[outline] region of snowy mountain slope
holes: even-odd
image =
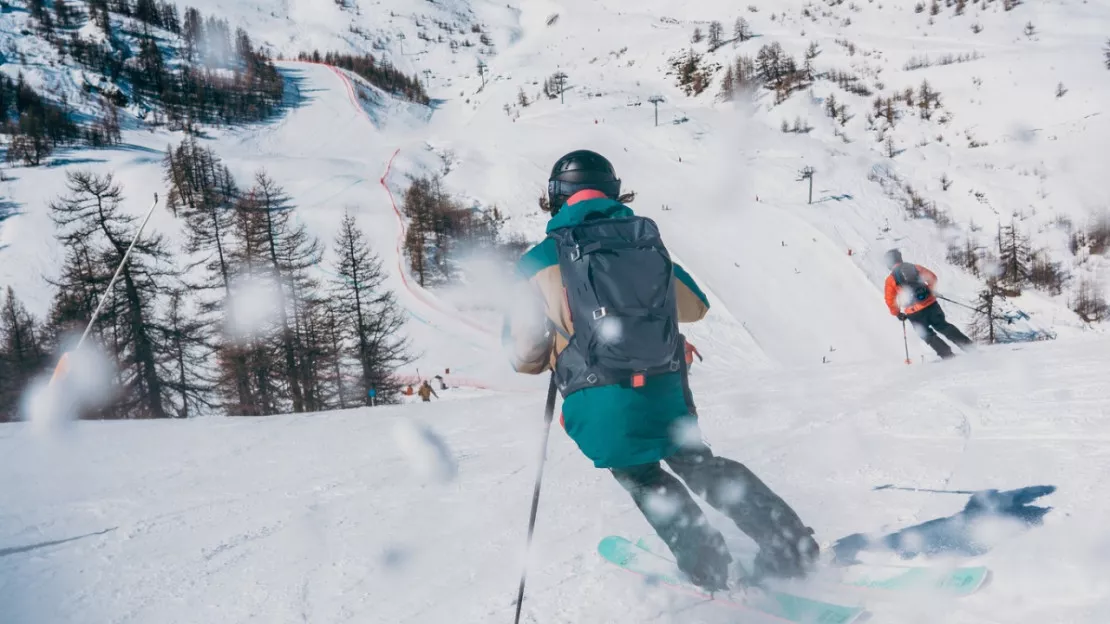
[[[952,120],[944,127],[933,124],[951,145],[912,146],[927,135],[927,126],[909,117],[894,131],[906,152],[892,160],[878,153],[873,141],[859,135],[869,100],[852,96],[829,83],[819,81],[810,91],[816,99],[810,104],[803,92],[779,106],[772,106],[770,94],[762,95],[754,110],[741,106],[738,115],[750,120],[730,135],[722,118],[726,110],[697,109],[674,88],[659,84],[658,74],[670,52],[681,49],[694,23],[678,24],[641,15],[606,16],[606,9],[568,4],[555,25],[525,32],[536,37],[492,61],[491,68],[513,78],[494,82],[473,117],[493,121],[499,116],[486,102],[512,102],[518,84],[544,76],[532,61],[535,51],[545,46],[578,51],[552,63],[571,74],[575,104],[560,107],[553,102],[537,103],[524,110],[511,134],[536,132],[519,128],[520,124],[540,126],[539,132],[557,128],[562,140],[569,132],[582,132],[554,145],[592,144],[624,158],[618,149],[634,150],[633,141],[667,134],[667,138],[649,148],[660,162],[647,173],[655,178],[691,180],[693,166],[706,173],[704,181],[679,187],[682,204],[708,204],[699,193],[712,188],[725,188],[739,196],[732,205],[749,207],[755,196],[776,204],[804,196],[804,185],[792,181],[804,163],[817,166],[817,197],[852,195],[854,200],[830,201],[815,209],[798,207],[797,212],[832,236],[845,254],[852,247],[870,279],[879,282],[883,271],[877,256],[889,246],[900,245],[915,257],[941,270],[949,295],[973,300],[976,286],[953,269],[945,270],[944,249],[957,232],[944,235],[929,224],[905,223],[896,204],[880,195],[878,186],[865,179],[876,165],[889,168],[939,203],[962,226],[1009,222],[1009,210],[1030,217],[1020,223],[1028,231],[1045,233],[1035,239],[1068,265],[1077,264],[1063,248],[1064,234],[1049,225],[1062,213],[1083,224],[1090,213],[1106,205],[1106,191],[1088,186],[1094,170],[1076,170],[1073,144],[1032,138],[1029,150],[989,146],[1024,124],[1046,122],[1058,115],[1067,121],[1061,126],[1079,128],[1089,137],[1104,137],[1108,129],[1098,118],[1098,105],[1109,100],[1100,73],[1097,38],[1072,36],[1068,14],[992,10],[981,19],[991,27],[982,33],[1000,53],[991,66],[992,54],[968,64],[908,71],[901,68],[913,56],[953,53],[958,17],[936,26],[948,35],[939,42],[906,32],[913,20],[901,15],[888,20],[877,7],[861,5],[851,27],[805,24],[805,39],[761,13],[746,14],[756,32],[783,42],[789,52],[801,53],[807,40],[818,40],[823,50],[816,66],[829,69],[875,66],[888,90],[912,85],[927,77],[942,92]],[[1046,98],[1052,100],[1048,66],[1074,58],[1074,68],[1087,78],[1051,109],[1009,106],[1019,92],[1032,92],[1034,80],[1046,85]],[[846,145],[832,137],[832,120],[821,120],[821,99],[831,92],[852,103],[855,117],[847,130],[854,142]],[[882,48],[895,35],[904,35],[915,49],[903,50],[891,61],[862,60],[829,39],[879,40],[862,48]],[[1037,20],[1043,41],[1068,39],[1070,45],[1045,52],[1036,47],[1040,42],[1013,42],[1014,36],[989,35],[1020,18]],[[663,129],[645,127],[651,109],[625,106],[629,101],[642,102],[653,93],[664,92],[680,111],[668,113],[673,104],[663,104],[663,118],[685,116],[692,121]],[[810,136],[800,136],[758,131],[802,115],[818,126]],[[973,150],[952,140],[952,129],[973,128],[977,133],[988,119],[988,131],[974,136],[989,145]],[[1022,78],[986,94],[992,76],[1021,69]],[[619,23],[626,27],[617,38],[597,36],[589,24]],[[983,66],[985,82],[976,98],[985,103],[966,106],[963,101],[976,93],[971,70]],[[672,207],[680,202],[673,194],[651,189],[642,195]],[[1054,307],[1035,292],[1018,303],[1048,312]],[[934,191],[942,172],[956,180],[946,195]],[[686,9],[703,17],[721,17],[711,6],[686,5]],[[1077,268],[1105,278],[1102,259]],[[752,56],[763,36],[738,46]],[[991,247],[992,226],[980,233],[980,244]],[[726,60],[736,53],[727,44],[713,58]],[[1074,324],[1064,312],[1051,314],[1062,325]],[[469,119],[472,135],[491,133]],[[1034,171],[1041,171],[1040,190],[1028,181]],[[583,91],[610,95],[582,102]],[[633,169],[625,180],[642,180],[646,175]],[[974,197],[976,191],[996,207],[991,210]],[[703,150],[718,157],[695,160]],[[751,180],[738,193],[737,179]],[[838,231],[856,234],[843,241]],[[589,126],[600,118],[601,129]],[[1094,9],[1077,9],[1077,16]],[[675,166],[681,156],[685,166]]]
[[[374,624],[507,621],[511,617],[541,428],[542,394],[506,395],[445,403],[259,419],[196,419],[184,422],[82,422],[48,436],[36,436],[29,422],[0,427],[0,449],[9,479],[0,498],[0,598],[6,622],[346,622]],[[1020,530],[1000,520],[971,529],[991,550],[955,561],[991,566],[994,580],[977,595],[956,602],[933,596],[871,604],[879,622],[1101,622],[1110,592],[1101,572],[1110,560],[1102,519],[1110,512],[1101,485],[1107,458],[1105,339],[1082,346],[1060,342],[1001,348],[941,366],[849,366],[745,375],[728,381],[698,366],[692,378],[706,435],[717,452],[742,460],[798,509],[824,544],[852,533],[885,533],[951,515],[963,508],[967,496],[871,489],[886,484],[947,490],[1013,489],[1036,485],[1056,485],[1043,526]],[[593,549],[605,534],[642,535],[650,529],[608,474],[593,468],[560,430],[552,435],[525,605],[525,621],[574,623],[735,622],[737,613],[649,585],[602,562]],[[709,512],[738,554],[750,556],[746,540],[716,512]],[[443,454],[409,427],[427,423],[449,449]],[[890,560],[880,553],[863,553],[870,560]]]
[[[353,98],[350,78],[325,67],[301,63],[288,63],[283,66],[299,105],[274,122],[215,134],[214,147],[238,179],[249,182],[258,171],[265,170],[286,189],[298,207],[297,218],[326,244],[330,244],[345,210],[351,209],[390,270],[390,285],[412,311],[409,331],[417,354],[429,354],[424,371],[454,366],[456,374],[491,383],[479,363],[506,379],[509,369],[503,360],[490,361],[488,354],[496,338],[452,317],[448,311],[430,305],[402,281],[397,243],[401,229],[386,192],[379,184],[397,142],[385,138],[369,119],[363,104]],[[11,198],[20,205],[39,207],[5,222],[2,254],[11,260],[0,263],[5,285],[11,284],[37,315],[45,314],[53,293],[42,285],[42,276],[52,277],[64,256],[56,241],[40,234],[53,231],[47,205],[65,190],[58,168],[20,168],[8,183]],[[112,172],[124,188],[129,212],[141,216],[154,192],[165,194],[161,161],[165,146],[181,140],[172,134],[131,132],[126,135],[128,142],[119,149],[81,152],[79,161],[70,164],[102,173]],[[411,108],[382,97],[392,128],[404,128],[420,121]],[[162,205],[148,227],[180,239],[180,225]],[[330,259],[318,268],[320,277],[331,275]],[[518,381],[511,378],[500,382],[502,386]]]
[[[725,329],[690,329],[694,342],[712,340],[724,366],[800,365],[899,357],[900,339],[880,303],[881,253],[893,245],[940,272],[943,292],[964,301],[973,300],[981,282],[947,264],[944,249],[974,224],[979,244],[990,248],[993,228],[1017,211],[1026,230],[1080,276],[1105,280],[1104,258],[1068,259],[1067,234],[1054,224],[1065,215],[1081,228],[1106,197],[1093,181],[1098,159],[1074,156],[1094,152],[1108,130],[1098,110],[1108,94],[1098,76],[1097,25],[1108,18],[1100,7],[1064,1],[1003,11],[998,2],[973,6],[961,17],[945,6],[936,17],[899,6],[785,3],[738,10],[708,2],[683,5],[638,4],[634,11],[571,1],[503,7],[481,2],[413,6],[402,4],[309,6],[302,3],[237,3],[226,12],[232,24],[246,24],[275,53],[290,56],[308,49],[371,50],[424,77],[440,98],[426,126],[421,112],[396,110],[387,97],[368,109],[386,142],[372,146],[345,101],[333,119],[320,108],[232,135],[225,157],[242,176],[271,162],[303,207],[302,214],[322,232],[348,198],[375,202],[371,183],[398,148],[389,182],[396,196],[404,190],[406,176],[446,170],[447,186],[478,206],[496,205],[510,217],[510,228],[536,240],[545,221],[534,205],[555,156],[584,145],[612,156],[628,188],[639,192],[636,209],[663,222],[676,254],[720,301],[706,327],[722,322]],[[734,103],[713,103],[720,71],[705,94],[690,99],[676,87],[668,62],[690,48],[690,31],[714,18],[729,24],[734,15],[747,18],[756,37],[743,43],[727,43],[705,57],[723,64],[772,40],[798,56],[812,40],[820,45],[817,71],[853,71],[878,94],[890,94],[927,78],[942,95],[944,123],[926,121],[907,108],[890,134],[904,152],[891,160],[865,127],[870,101],[823,80],[776,106],[769,91]],[[924,220],[907,221],[900,206],[867,177],[877,171],[895,173],[949,213],[958,229],[943,231]],[[1064,334],[1083,325],[1063,306],[1068,299],[1029,292],[1017,301],[1040,325]],[[14,241],[18,232],[41,232],[45,192],[11,191],[28,216],[10,220],[0,235]],[[541,82],[558,68],[570,74],[566,104],[544,98],[524,108],[516,101],[521,90],[534,101]],[[821,109],[830,92],[850,107],[844,144]],[[815,205],[805,205],[805,185],[794,178],[805,164],[817,168]],[[291,154],[308,161],[319,154],[326,176],[305,176],[303,167],[284,167]],[[801,117],[815,126],[808,135],[781,134],[778,122]],[[949,54],[977,54],[968,63],[905,69]],[[338,174],[330,153],[357,153],[358,170]],[[648,95],[664,94],[661,128],[652,128]],[[485,327],[461,342],[482,342],[497,321],[483,317],[464,323]],[[484,87],[475,69],[476,56],[488,63],[489,84]],[[1056,74],[1071,90],[1061,99],[1052,94]],[[431,339],[432,348],[450,351],[453,340]],[[950,306],[950,316],[967,323],[969,312]],[[949,191],[938,190],[942,173],[953,179]],[[496,299],[497,283],[476,287]],[[48,296],[28,294],[41,311]],[[396,244],[392,234],[378,238],[379,247]],[[1036,22],[1034,36],[1023,33],[1024,22]],[[293,79],[312,92],[314,80]],[[375,203],[373,218],[389,216]],[[987,145],[969,149],[969,136]],[[19,244],[6,253],[20,260]]]

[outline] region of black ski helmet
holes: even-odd
[[[902,253],[897,249],[891,249],[884,254],[884,259],[888,268],[892,269],[897,265],[903,262]]]
[[[620,181],[616,176],[614,167],[607,159],[595,152],[587,150],[578,150],[566,154],[555,163],[549,176],[548,195],[551,215],[555,215],[570,197],[581,190],[591,189],[602,192],[611,199],[617,199],[620,194]]]

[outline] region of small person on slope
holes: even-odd
[[[434,395],[438,399],[438,395],[427,380],[425,380],[419,389],[418,393],[421,398],[423,402],[429,402],[431,401],[430,397]]]
[[[903,322],[909,320],[921,339],[927,343],[942,359],[955,357],[951,347],[937,335],[938,331],[960,348],[966,351],[972,347],[972,341],[956,327],[947,321],[936,297],[933,293],[937,280],[935,273],[920,265],[904,262],[900,250],[894,249],[887,251],[884,258],[891,272],[885,283],[885,301],[891,313]]]

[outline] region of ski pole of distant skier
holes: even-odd
[[[952,490],[925,488],[917,488],[898,486],[891,484],[887,484],[873,487],[872,490],[876,491],[881,490],[893,490],[913,492],[950,494],[969,495],[973,495],[980,492],[968,490]]]
[[[107,287],[102,295],[96,308],[89,320],[83,333],[75,347],[69,352],[62,354],[51,380],[51,385],[62,374],[66,371],[68,364],[68,354],[79,349],[89,334],[105,304],[110,297],[113,288],[128,260],[130,255],[159,202],[159,198],[156,192],[152,203],[145,217],[124,255]]]
[[[551,426],[553,419],[556,396],[556,383],[554,373],[552,371],[545,410],[545,420],[539,465],[534,486],[527,536],[525,563],[522,570],[516,603],[516,610],[513,624],[519,624],[525,588],[528,556],[530,552],[534,529],[537,517],[539,499],[546,457],[546,453]]]
[[[905,352],[905,364],[910,365],[912,361],[909,354],[908,347],[908,337],[906,327],[906,321],[902,320],[904,342]]]
[[[943,300],[968,309],[977,312],[977,309],[967,304],[957,301],[951,299],[940,295],[934,295],[939,299]]]

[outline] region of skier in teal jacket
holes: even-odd
[[[731,519],[761,547],[752,576],[803,577],[819,554],[812,530],[804,525],[793,510],[742,464],[713,454],[701,438],[691,398],[684,388],[686,372],[684,357],[679,371],[645,377],[638,387],[625,383],[586,387],[567,395],[560,420],[571,438],[596,467],[609,469],[672,551],[679,566],[693,582],[712,592],[727,589],[731,559],[721,534],[710,525],[684,485],[660,466],[663,461],[694,491]],[[567,347],[574,329],[553,239],[548,238],[524,254],[517,267],[530,293],[506,319],[503,338],[514,368],[520,373],[539,374],[554,368],[557,357]],[[611,163],[596,153],[583,150],[570,153],[556,163],[549,180],[550,219],[546,232],[596,219],[614,219],[633,216],[632,210],[617,200],[620,187]],[[709,309],[709,300],[686,271],[673,264],[678,322],[694,322],[703,318]]]

